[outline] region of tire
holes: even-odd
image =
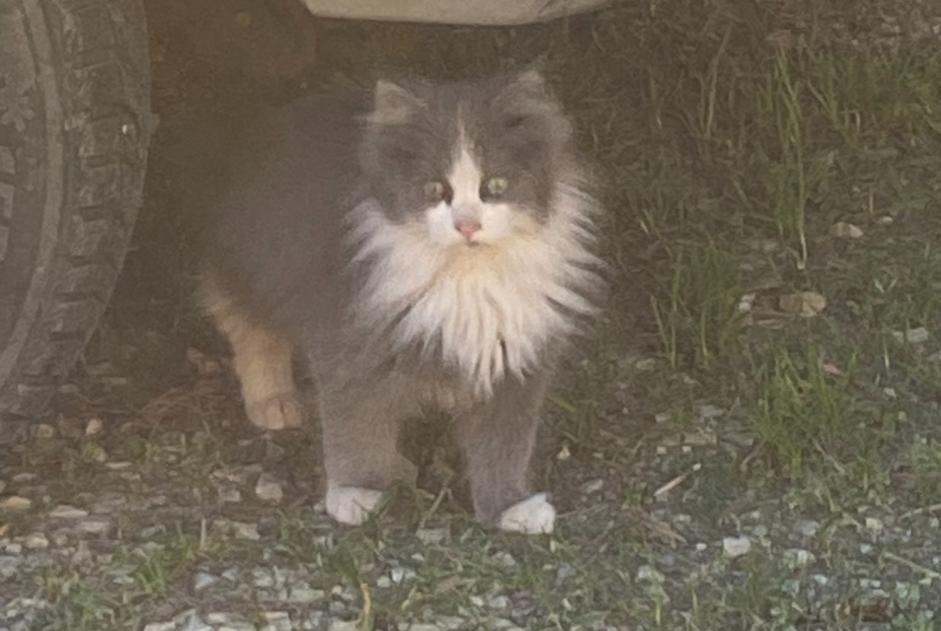
[[[145,18],[140,0],[3,0],[0,4],[0,418],[41,416],[91,335],[109,299],[126,252],[141,199],[147,148],[153,125],[150,109],[150,77]]]

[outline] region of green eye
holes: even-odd
[[[503,177],[491,177],[486,180],[481,188],[481,199],[497,198],[501,197],[506,191],[508,189],[509,183],[507,179]]]
[[[426,198],[431,201],[440,201],[448,196],[449,190],[445,184],[439,181],[431,181],[423,185],[423,193]]]

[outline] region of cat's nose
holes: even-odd
[[[454,222],[455,229],[468,240],[472,239],[473,235],[481,229],[481,225],[479,221],[472,219],[461,219]]]

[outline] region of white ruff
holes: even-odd
[[[456,366],[478,395],[490,396],[494,385],[509,372],[521,378],[538,363],[547,347],[574,332],[576,316],[592,313],[595,308],[583,294],[600,280],[596,272],[601,263],[590,251],[597,207],[592,198],[572,185],[557,186],[551,217],[543,228],[511,234],[495,242],[471,246],[461,242],[444,246],[431,240],[424,224],[391,224],[373,200],[362,203],[352,212],[352,242],[358,250],[353,262],[368,264],[368,275],[356,305],[357,315],[366,326],[378,327],[405,313],[392,329],[393,341],[398,349],[417,344],[425,348],[437,346],[445,363]]]

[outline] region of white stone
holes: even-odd
[[[110,528],[110,523],[106,521],[90,519],[91,520],[84,520],[77,525],[77,528],[81,531],[90,534],[105,534]]]
[[[200,591],[209,587],[218,582],[219,578],[211,574],[204,572],[198,572],[194,578],[194,591]]]
[[[588,494],[594,493],[600,491],[604,486],[604,480],[600,478],[589,481],[584,484],[581,489],[583,493]]]
[[[649,565],[643,565],[638,568],[637,577],[637,581],[645,581],[659,583],[664,582],[665,576],[655,568]]]
[[[425,545],[439,544],[447,539],[449,532],[447,528],[437,528],[435,529],[420,529],[416,531],[416,537]]]
[[[85,428],[85,435],[90,436],[95,435],[101,432],[104,428],[104,424],[102,420],[97,417],[92,417],[88,422]]]
[[[816,558],[814,554],[804,549],[789,549],[784,551],[784,561],[791,569],[802,568],[814,562]]]
[[[735,558],[747,554],[750,550],[751,546],[751,542],[748,537],[744,536],[738,537],[729,537],[723,538],[723,550],[726,556],[730,558]]]
[[[25,547],[32,550],[44,549],[49,547],[49,541],[45,534],[39,532],[35,533],[32,533],[26,536],[24,543]]]
[[[10,496],[0,500],[0,510],[11,512],[21,512],[29,509],[32,503],[30,499],[19,496]]]
[[[58,506],[50,512],[49,516],[50,518],[71,520],[76,519],[82,519],[88,516],[88,512],[84,510],[68,505],[63,505]]]
[[[255,488],[255,494],[261,500],[267,502],[277,503],[281,501],[283,497],[283,491],[280,483],[271,475],[264,473],[258,479]]]
[[[308,604],[324,600],[323,599],[327,596],[323,590],[313,589],[308,586],[291,587],[289,594],[288,601],[292,603],[303,604]]]

